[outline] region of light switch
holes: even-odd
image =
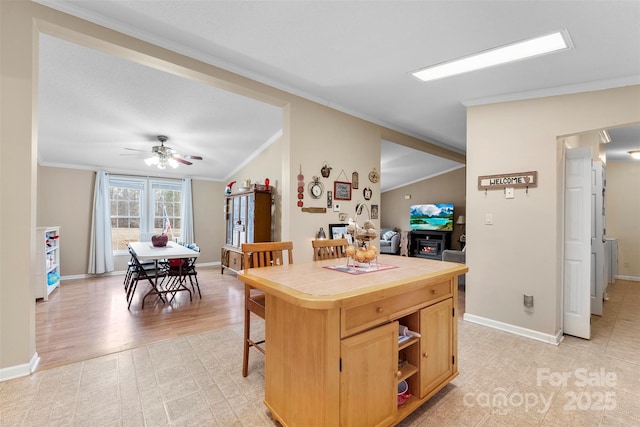
[[[505,188],[505,198],[508,199],[513,199],[514,197],[514,188],[512,187],[509,187]]]
[[[493,214],[491,213],[485,213],[485,225],[493,225]]]

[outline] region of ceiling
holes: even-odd
[[[163,1],[39,0],[43,4],[388,127],[464,154],[466,145],[466,106],[477,104],[604,89],[640,83],[640,1],[406,1]],[[279,108],[42,34],[40,66],[39,164],[105,169],[125,173],[151,173],[143,161],[161,134],[169,136],[168,145],[180,153],[203,156],[192,165],[163,170],[161,174],[223,181],[266,148],[281,132],[282,113]],[[407,73],[423,67],[566,28],[574,49],[426,83],[420,82]],[[462,166],[457,163],[382,140],[381,189],[385,191]],[[627,150],[640,148],[640,126],[609,130],[613,141],[608,147],[607,160],[628,160]]]

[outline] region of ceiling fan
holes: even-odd
[[[168,165],[175,169],[179,163],[186,165],[192,165],[193,163],[185,159],[194,160],[202,160],[202,156],[188,155],[182,155],[177,153],[170,147],[163,145],[169,138],[164,135],[158,135],[157,138],[161,144],[152,147],[152,156],[144,160],[148,166],[156,166],[160,169],[165,169]],[[131,148],[124,148],[133,151],[145,151]]]

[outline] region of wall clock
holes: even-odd
[[[370,181],[373,183],[377,183],[379,180],[379,174],[376,170],[375,167],[369,174],[368,176]]]
[[[315,199],[319,199],[322,195],[324,191],[324,187],[322,183],[319,181],[319,177],[315,176],[314,176],[312,181],[309,183],[308,188],[309,193],[311,197]]]

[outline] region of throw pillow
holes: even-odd
[[[394,235],[398,233],[394,232],[396,231],[390,230],[386,232],[382,235],[383,240],[391,240]]]

